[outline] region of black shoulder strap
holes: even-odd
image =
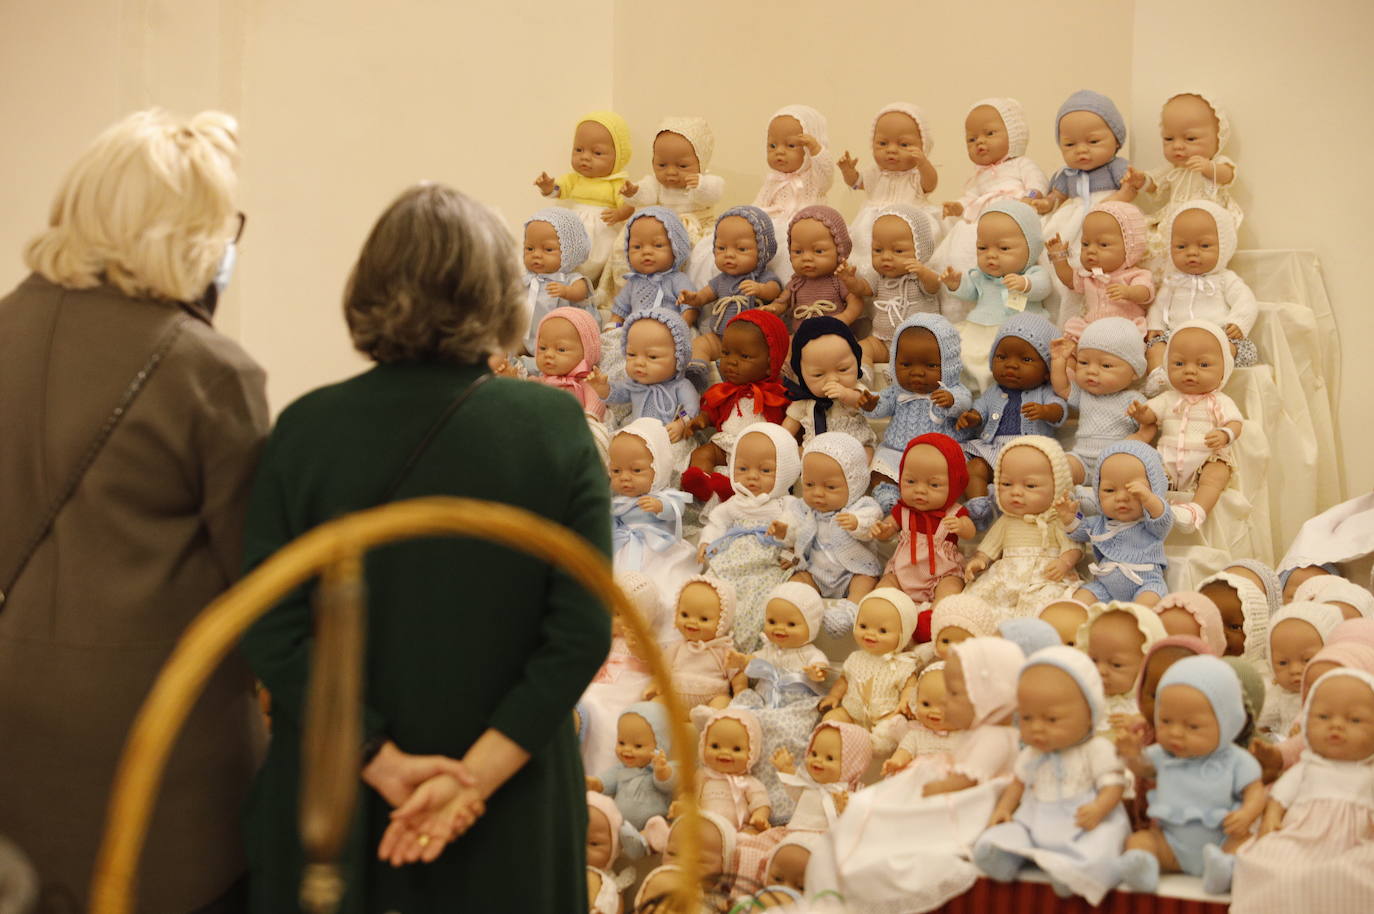
[[[466,386],[446,407],[426,433],[386,490],[379,504],[384,504],[393,500],[397,492],[408,477],[417,463],[449,420],[474,393],[493,376],[489,373],[483,373]]]

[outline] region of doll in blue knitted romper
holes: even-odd
[[[979,429],[977,436],[965,444],[965,451],[969,459],[969,495],[976,498],[987,494],[993,466],[1006,442],[1023,435],[1054,436],[1054,429],[1062,425],[1067,415],[1067,404],[1050,385],[1051,342],[1059,333],[1048,319],[1038,314],[1021,313],[1007,319],[994,338],[989,363],[994,382],[955,423],[956,430]]]
[[[1145,402],[1145,395],[1131,386],[1145,374],[1146,364],[1142,334],[1131,320],[1121,317],[1106,317],[1086,325],[1077,344],[1067,337],[1054,340],[1051,347],[1051,380],[1054,391],[1078,412],[1078,425],[1073,448],[1067,455],[1075,484],[1080,485],[1095,472],[1103,448],[1130,437],[1140,441],[1140,425],[1126,413],[1133,402]]]
[[[580,306],[596,316],[594,307],[588,302],[591,292],[588,280],[577,271],[590,252],[590,240],[580,220],[568,209],[554,207],[537,211],[525,223],[522,249],[530,324],[523,342],[525,353],[535,354],[537,332],[541,319],[554,309],[568,305]]]
[[[622,712],[617,723],[617,762],[597,777],[587,776],[586,789],[612,797],[625,820],[640,831],[652,816],[665,816],[677,785],[676,764],[670,761],[672,744],[671,729],[666,707],[659,702],[643,701],[631,705]]]
[[[873,495],[885,514],[891,511],[900,495],[896,482],[903,453],[912,439],[926,433],[940,433],[955,437],[954,424],[972,405],[971,395],[961,381],[960,339],[957,330],[942,315],[918,313],[901,322],[892,336],[889,366],[893,383],[883,389],[869,415],[873,419],[890,418],[883,438],[875,452],[872,467]]]
[[[733,207],[725,211],[716,222],[713,236],[714,262],[718,271],[703,289],[679,293],[678,302],[688,323],[696,326],[699,335],[693,340],[693,358],[703,362],[714,361],[721,357],[723,330],[730,321],[744,311],[772,302],[782,292],[782,283],[768,265],[778,251],[772,221],[760,208],[746,205]]]
[[[662,308],[677,311],[680,294],[693,288],[690,280],[684,271],[691,253],[691,245],[687,231],[676,214],[664,207],[650,206],[637,211],[627,222],[626,254],[631,270],[625,276],[625,285],[616,296],[611,309],[615,325],[622,325],[630,315],[649,308]]]
[[[1075,525],[1066,525],[1071,540],[1091,545],[1095,559],[1088,569],[1093,579],[1074,594],[1074,598],[1088,604],[1115,600],[1153,606],[1170,591],[1163,576],[1167,563],[1163,544],[1174,522],[1167,500],[1167,477],[1157,451],[1142,442],[1128,440],[1109,445],[1102,453],[1093,481],[1100,513]]]

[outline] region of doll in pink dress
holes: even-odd
[[[733,586],[727,581],[704,575],[689,578],[679,591],[676,603],[676,626],[683,640],[668,647],[664,652],[666,661],[671,670],[674,687],[689,711],[701,704],[721,709],[728,704],[732,692],[741,690],[747,685],[730,635],[734,611],[735,595]],[[651,686],[643,693],[646,700],[656,698],[659,693],[657,686]]]
[[[1076,341],[1088,324],[1105,317],[1125,317],[1137,325],[1143,341],[1147,323],[1147,307],[1155,298],[1154,280],[1151,273],[1140,264],[1146,253],[1145,217],[1136,207],[1126,203],[1109,201],[1095,205],[1082,222],[1080,264],[1077,268],[1070,261],[1067,247],[1057,234],[1045,244],[1058,279],[1073,291],[1083,295],[1083,314],[1069,318],[1064,326],[1066,336]]]

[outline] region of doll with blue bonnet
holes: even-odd
[[[787,227],[787,251],[793,274],[778,297],[765,307],[782,317],[790,329],[808,318],[824,315],[836,316],[847,325],[856,322],[863,314],[863,297],[871,290],[847,261],[852,249],[852,240],[843,218],[839,212],[828,206],[812,205],[799,210],[792,218]]]
[[[624,119],[613,111],[596,111],[588,114],[576,124],[571,153],[571,170],[556,180],[544,172],[533,182],[543,196],[558,198],[575,214],[584,227],[591,242],[590,251],[579,269],[594,285],[604,268],[616,235],[615,225],[625,218],[620,208],[624,201],[621,191],[628,176],[625,170],[631,156],[630,130]]]
[[[611,385],[603,376],[595,376],[591,382],[608,404],[631,403],[631,418],[651,417],[665,424],[671,442],[687,444],[688,424],[699,413],[699,394],[685,373],[691,358],[689,328],[675,311],[661,308],[650,308],[631,314],[624,327],[623,344],[626,378]]]
[[[590,253],[590,240],[582,224],[568,209],[547,208],[538,211],[525,222],[522,250],[525,271],[526,304],[530,314],[530,325],[524,341],[525,353],[535,355],[537,330],[544,317],[554,310],[569,304],[576,305],[587,300],[591,290],[587,279],[576,271]]]
[[[869,232],[881,209],[895,205],[925,214],[931,221],[934,235],[932,245],[939,240],[941,206],[928,198],[938,185],[938,172],[929,157],[933,149],[933,136],[923,110],[915,104],[895,102],[882,107],[875,117],[871,134],[872,164],[859,169],[856,159],[846,151],[837,164],[845,183],[852,189],[864,191],[867,198],[850,225],[855,238],[856,256],[861,263],[867,261]]]
[[[666,815],[677,783],[675,763],[669,760],[672,745],[670,722],[664,705],[654,702],[638,702],[623,710],[617,724],[617,762],[597,776],[586,778],[587,789],[613,798],[624,820],[637,831],[643,829],[651,817]]]
[[[1126,413],[1132,403],[1145,403],[1145,396],[1131,387],[1146,371],[1142,334],[1130,321],[1119,317],[1105,317],[1087,326],[1077,343],[1066,336],[1051,343],[1051,383],[1054,389],[1078,414],[1078,424],[1073,447],[1068,456],[1075,484],[1082,484],[1096,469],[1103,449],[1127,438],[1143,439],[1140,425]]]
[[[937,294],[941,286],[939,275],[927,265],[933,253],[935,223],[917,208],[901,204],[887,204],[876,209],[869,235],[871,257],[855,254],[856,263],[869,262],[876,277],[872,288],[872,333],[860,341],[868,360],[875,363],[888,361],[898,328],[916,314],[939,314],[940,309]]]
[[[766,213],[754,206],[737,206],[725,211],[715,225],[712,244],[717,272],[702,289],[681,292],[677,301],[689,323],[694,323],[699,335],[693,342],[694,359],[710,361],[720,358],[724,328],[736,317],[748,310],[758,308],[773,301],[782,292],[782,283],[768,266],[778,251],[772,223]]]
[[[1111,742],[1095,734],[1106,713],[1102,681],[1091,660],[1073,648],[1056,645],[1037,652],[1022,665],[1017,688],[1019,730],[1025,746],[1017,757],[1012,781],[1002,793],[985,832],[974,845],[971,857],[981,870],[997,881],[1012,881],[1025,863],[1033,863],[1045,871],[1057,896],[1079,895],[1095,906],[1120,880],[1118,861],[1131,825],[1121,802],[1125,787],[1125,771]]]
[[[1220,893],[1229,889],[1235,849],[1243,843],[1264,810],[1266,798],[1259,762],[1233,742],[1247,721],[1239,679],[1228,665],[1215,656],[1192,656],[1176,661],[1160,678],[1155,700],[1154,727],[1158,742],[1141,750],[1137,739],[1128,735],[1118,740],[1118,751],[1139,777],[1155,781],[1156,787],[1148,792],[1150,826],[1129,836],[1120,862],[1122,879],[1133,891],[1154,892],[1161,872],[1181,872],[1203,877],[1204,891]]]
[[[624,323],[630,316],[649,309],[677,310],[680,293],[691,290],[691,281],[683,271],[691,250],[686,230],[675,214],[663,207],[647,207],[637,211],[628,223],[625,248],[630,270],[625,276],[624,286],[615,297],[611,309],[613,322],[618,326]]]
[[[682,539],[683,514],[691,496],[668,486],[673,474],[672,445],[661,421],[644,416],[624,426],[611,440],[608,459],[612,498],[612,564],[617,571],[638,571],[647,575],[662,593],[675,593],[684,581],[696,573],[695,550]]]
[[[861,382],[862,350],[849,327],[834,316],[816,316],[802,321],[793,336],[790,362],[794,377],[785,379],[784,384],[793,402],[787,409],[782,426],[790,435],[800,434],[803,445],[819,434],[829,431],[843,432],[857,439],[871,456],[877,437],[860,407],[876,405],[877,398]]]

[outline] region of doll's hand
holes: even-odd
[[[1133,479],[1126,483],[1124,487],[1129,494],[1138,501],[1141,501],[1152,494],[1152,492],[1147,481],[1140,479]]]
[[[836,523],[843,529],[850,531],[855,531],[858,527],[858,519],[854,514],[845,512],[836,516]]]
[[[1209,448],[1213,450],[1218,450],[1227,446],[1230,442],[1230,437],[1223,431],[1219,429],[1215,429],[1207,433],[1204,439],[1204,444]]]
[[[1115,302],[1127,300],[1127,293],[1130,288],[1128,284],[1116,282],[1108,284],[1106,291],[1109,300]]]
[[[942,408],[948,408],[954,405],[955,400],[952,392],[944,388],[939,388],[931,394],[930,398],[933,403]]]
[[[988,820],[987,827],[990,828],[997,825],[1009,823],[1013,821],[1014,810],[1008,810],[999,802]]]
[[[637,184],[627,179],[622,186],[621,193],[623,197],[633,197],[638,195],[640,189]]]
[[[1043,577],[1048,581],[1053,582],[1057,582],[1061,580],[1072,570],[1072,566],[1068,564],[1061,558],[1057,558],[1046,565],[1043,572]]]
[[[619,206],[606,208],[600,216],[602,222],[608,225],[612,225],[623,221],[629,218],[634,212],[634,207],[627,203]]]
[[[787,308],[787,303],[780,298],[769,303],[761,305],[760,308],[779,316],[783,315]]]
[[[1051,359],[1063,361],[1068,364],[1073,364],[1076,356],[1077,344],[1071,337],[1061,337],[1051,341]]]
[[[666,781],[670,779],[673,773],[668,760],[661,748],[654,753],[652,761],[653,771],[655,779],[659,781]]]
[[[1224,832],[1230,837],[1242,837],[1248,834],[1257,816],[1246,812],[1243,808],[1239,808],[1226,815],[1222,823]]]
[[[956,430],[961,430],[968,427],[980,424],[982,420],[981,414],[978,411],[970,409],[962,414],[956,422],[955,426]]]
[[[1115,735],[1114,743],[1118,754],[1123,760],[1133,760],[1139,758],[1143,747],[1140,734],[1133,729]]]
[[[904,769],[910,764],[913,759],[912,755],[904,750],[898,749],[892,756],[885,760],[882,766],[881,773],[881,777],[889,777]]]
[[[799,559],[796,555],[789,551],[784,551],[779,557],[778,561],[779,567],[785,570],[789,570],[800,563]]]
[[[965,583],[970,583],[989,566],[989,559],[981,554],[978,554],[968,561],[964,570],[964,577]]]
[[[805,133],[802,133],[797,136],[796,140],[804,145],[812,156],[818,155],[822,148],[821,143],[815,137]]]
[[[646,701],[650,701],[656,698],[661,694],[659,688],[655,685],[651,685],[645,689],[642,695],[642,700]]]
[[[751,831],[755,834],[760,834],[768,830],[771,826],[769,819],[769,808],[763,807],[752,812],[746,821],[745,826],[745,831]]]
[[[960,518],[952,514],[948,514],[941,519],[938,527],[937,532],[941,534],[946,534],[957,533],[957,530],[962,526]]]
[[[1079,503],[1075,500],[1067,492],[1055,501],[1054,507],[1062,523],[1067,526],[1076,519],[1080,507]]]
[[[873,524],[870,530],[870,537],[885,541],[889,539],[898,532],[898,526],[894,520],[889,517]]]
[[[726,668],[729,670],[743,670],[752,659],[751,655],[740,652],[732,649],[726,653]]]
[[[589,792],[600,793],[604,788],[604,784],[600,778],[586,775],[585,780],[586,790]]]
[[[668,424],[666,428],[670,442],[675,443],[679,442],[685,437],[687,430],[687,425],[686,421],[679,417]]]
[[[697,563],[704,568],[707,564],[707,553],[708,543],[702,543],[698,546],[697,553]]]
[[[663,509],[663,504],[661,500],[651,496],[646,495],[639,498],[636,503],[638,508],[652,514],[659,514]]]
[[[1052,204],[1048,197],[1024,197],[1019,200],[1028,205],[1040,215],[1045,215],[1050,211]]]
[[[846,261],[836,267],[835,274],[851,294],[862,296],[868,290],[865,283],[858,276],[854,265]]]
[[[1231,341],[1238,341],[1244,339],[1244,335],[1241,329],[1235,323],[1227,323],[1223,328],[1226,335]]]
[[[609,395],[610,391],[610,385],[607,376],[603,373],[599,367],[593,367],[586,379],[588,385],[603,399]]]
[[[766,532],[768,536],[778,540],[782,540],[786,538],[789,525],[780,520],[774,520],[769,525]]]
[[[774,768],[781,773],[790,774],[795,774],[795,762],[789,750],[784,746],[779,746],[773,753],[770,760]]]
[[[545,172],[541,172],[533,183],[540,191],[543,196],[548,196],[552,194],[555,188],[556,184],[555,180]]]
[[[840,171],[847,186],[853,188],[858,181],[859,177],[857,169],[857,160],[846,150],[836,164]]]
[[[1088,832],[1095,829],[1111,810],[1113,805],[1105,805],[1098,801],[1094,800],[1079,806],[1075,813],[1075,823],[1078,828]]]
[[[824,386],[822,392],[823,396],[841,403],[852,408],[857,407],[862,399],[862,395],[857,389],[844,386],[837,380],[830,380]]]
[[[674,799],[670,804],[668,810],[667,817],[670,821],[675,820],[681,816],[685,809],[685,805],[681,799]]]
[[[1010,274],[1002,278],[1002,283],[1007,289],[1018,292],[1024,292],[1029,290],[1031,284],[1029,279],[1019,274]]]
[[[1022,406],[1021,410],[1022,416],[1031,421],[1049,420],[1051,416],[1051,409],[1049,405],[1037,403],[1028,403]]]
[[[964,209],[962,203],[955,201],[946,201],[942,207],[942,215],[945,217],[957,217],[963,215]]]
[[[693,290],[682,290],[677,297],[677,304],[680,306],[685,305],[694,308],[699,308],[705,303],[701,300],[705,297],[697,291]]]
[[[1137,192],[1145,186],[1147,175],[1133,167],[1128,167],[1128,170],[1121,182],[1123,186],[1128,186]]]
[[[816,663],[805,667],[803,671],[813,682],[819,683],[824,682],[827,677],[829,669],[828,665],[821,663]]]
[[[1189,171],[1210,173],[1209,176],[1214,176],[1215,173],[1213,168],[1211,159],[1198,155],[1193,155],[1184,164],[1184,168]]]
[[[1058,233],[1045,242],[1045,248],[1048,254],[1052,257],[1059,255],[1067,256],[1067,246]],[[1033,199],[1022,198],[1024,202],[1034,206]],[[1033,198],[1039,200],[1043,200],[1046,198]]]
[[[764,285],[754,280],[744,280],[739,283],[739,289],[741,293],[747,296],[756,296],[763,291]]]
[[[688,173],[684,179],[684,184],[687,189],[694,189],[699,186],[701,178],[700,174],[696,173]]]
[[[951,291],[957,290],[961,284],[962,276],[953,266],[947,266],[945,270],[940,276],[940,281]]]
[[[1270,784],[1279,777],[1283,771],[1284,761],[1282,753],[1277,745],[1266,740],[1256,738],[1250,743],[1249,750],[1261,766],[1263,783]]]
[[[832,798],[837,814],[843,814],[846,808],[850,796],[849,792],[844,789],[832,795]]]
[[[1126,415],[1135,421],[1141,426],[1151,426],[1156,424],[1157,418],[1154,413],[1145,402],[1136,400],[1127,405]]]

